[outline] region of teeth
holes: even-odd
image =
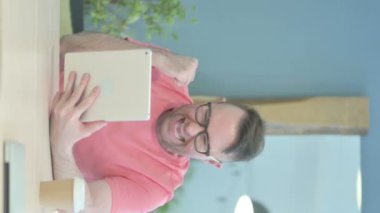
[[[180,131],[181,135],[180,133],[181,139],[182,140],[180,141],[185,142],[185,140],[183,136],[183,125],[180,125]]]
[[[177,122],[176,127],[175,131],[176,129],[176,136],[180,141],[180,126]]]
[[[176,129],[177,137],[180,141],[185,142],[185,140],[183,136],[183,124],[185,120],[185,118],[181,118],[178,122],[177,126],[176,124]]]

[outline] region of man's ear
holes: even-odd
[[[220,96],[222,97],[218,97],[218,99],[214,102],[219,103],[225,103],[227,101],[226,97]]]
[[[207,160],[206,162],[214,166],[219,169],[221,169],[223,164],[220,162],[210,159],[211,160]]]

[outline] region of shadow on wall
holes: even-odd
[[[257,201],[253,200],[252,200],[254,207],[254,213],[270,213],[268,209],[261,203]]]
[[[71,19],[73,31],[73,33],[77,33],[83,31],[84,29],[84,21],[83,10],[84,12],[83,4],[83,0],[70,0],[70,7]]]

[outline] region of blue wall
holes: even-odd
[[[227,0],[213,1],[193,1],[187,0],[187,5],[196,4],[198,9],[194,16],[199,20],[198,24],[176,26],[174,30],[179,33],[180,40],[176,43],[171,40],[153,39],[153,43],[168,47],[177,52],[198,57],[200,62],[199,71],[196,81],[191,86],[191,93],[196,94],[223,95],[230,97],[276,97],[322,95],[360,95],[365,93],[366,69],[369,52],[376,50],[373,43],[380,30],[376,26],[376,13],[380,3],[365,1],[356,1],[324,0],[318,1],[296,0],[283,1],[275,0],[259,0],[231,1]],[[224,87],[219,87],[222,82]],[[144,39],[140,34],[139,38]]]

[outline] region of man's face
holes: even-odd
[[[205,130],[204,125],[200,125],[199,120],[203,124],[203,119],[207,114],[208,106],[204,105],[200,106],[195,104],[189,104],[166,112],[161,115],[157,122],[157,132],[160,143],[163,148],[172,153],[175,154],[201,160],[209,160],[207,156],[196,151],[195,140],[200,140],[199,133]],[[211,113],[208,120],[208,127],[207,131],[210,148],[210,156],[222,161],[229,161],[228,156],[222,152],[229,147],[235,142],[240,121],[246,113],[238,107],[224,103],[211,103]]]

